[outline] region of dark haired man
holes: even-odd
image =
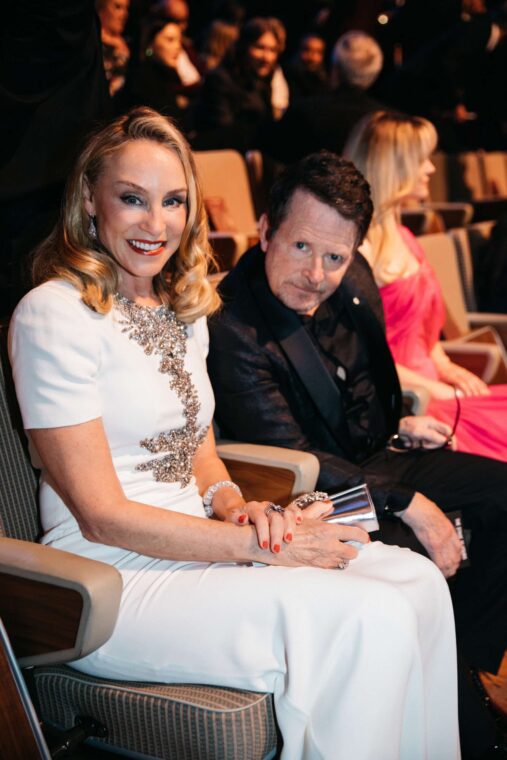
[[[426,551],[451,581],[460,643],[470,664],[496,672],[506,645],[506,594],[507,464],[492,460],[454,452],[447,447],[451,428],[430,417],[401,416],[401,394],[396,372],[384,335],[380,298],[366,261],[356,252],[369,226],[372,210],[368,184],[352,164],[327,151],[311,155],[286,170],[273,186],[268,211],[260,221],[260,244],[247,252],[220,286],[224,309],[210,323],[211,339],[209,369],[216,396],[218,424],[226,437],[311,451],[320,461],[319,488],[330,490],[367,481],[379,514],[382,540]],[[462,552],[453,526],[443,512],[461,509],[465,528],[472,530],[471,566],[458,571]],[[388,446],[399,433],[410,448],[399,453]]]

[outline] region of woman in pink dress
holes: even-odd
[[[370,263],[381,294],[385,313],[388,341],[396,363],[401,384],[404,388],[423,387],[429,391],[430,401],[427,413],[454,427],[458,415],[455,443],[457,450],[488,456],[507,461],[507,385],[488,386],[473,373],[450,361],[439,342],[445,311],[438,282],[416,238],[400,224],[400,207],[409,199],[424,200],[428,194],[428,181],[435,168],[429,158],[436,146],[437,136],[433,124],[422,118],[380,111],[363,118],[351,135],[344,153],[364,174],[370,183],[375,211],[364,252]]]

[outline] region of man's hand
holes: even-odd
[[[429,449],[439,448],[447,444],[452,432],[450,426],[430,416],[411,416],[400,419],[398,434],[406,436],[412,441],[417,443],[424,448]]]
[[[417,491],[407,509],[400,514],[401,519],[413,530],[415,535],[446,578],[453,576],[459,567],[461,559],[461,545],[453,525],[436,504]]]

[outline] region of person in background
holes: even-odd
[[[128,17],[130,0],[96,0],[96,9],[100,20],[104,67],[109,85],[109,91],[112,98],[124,87],[130,55],[130,50],[123,34]]]
[[[205,212],[189,145],[170,121],[148,108],[130,111],[90,137],[70,175],[60,221],[34,257],[34,289],[20,302],[12,319],[9,338],[14,381],[32,452],[41,470],[40,504],[45,544],[116,565],[124,581],[119,617],[111,638],[95,652],[72,664],[78,670],[102,677],[131,680],[215,684],[272,693],[283,744],[281,760],[345,757],[407,760],[442,757],[458,760],[460,756],[457,719],[455,641],[452,609],[444,579],[435,566],[423,557],[372,541],[363,529],[324,522],[332,506],[315,493],[304,496],[305,511],[294,501],[285,508],[267,501],[245,501],[216,453],[212,428],[213,394],[206,370],[207,337],[206,318],[220,302],[206,275],[210,255]]]
[[[459,451],[507,460],[507,385],[488,386],[475,374],[451,361],[441,346],[440,337],[445,317],[445,309],[439,284],[416,239],[400,222],[400,207],[406,199],[425,200],[428,196],[429,177],[435,171],[430,157],[436,146],[437,136],[433,125],[425,119],[381,110],[364,118],[352,133],[345,149],[345,154],[363,172],[370,183],[375,209],[364,252],[371,265],[383,302],[389,344],[403,387],[425,387],[430,395],[428,413],[454,428],[456,437],[455,448]]]
[[[146,46],[143,59],[133,78],[130,95],[131,104],[144,104],[176,119],[181,128],[185,129],[191,117],[191,104],[197,95],[200,87],[200,81],[188,86],[183,83],[178,72],[178,62],[182,48],[182,36],[180,26],[175,23],[161,20],[154,22],[146,32]]]
[[[205,37],[201,54],[205,63],[207,71],[209,71],[219,66],[230,49],[237,40],[239,35],[239,28],[236,24],[229,23],[220,19],[216,19],[211,24]]]
[[[187,88],[195,87],[201,84],[204,67],[191,39],[186,34],[189,22],[189,7],[186,0],[160,0],[153,4],[150,14],[151,21],[160,20],[177,25],[180,29],[181,37],[180,49],[176,61],[176,71],[183,86]]]
[[[303,36],[292,61],[283,68],[288,82],[291,102],[297,98],[328,93],[330,89],[329,81],[325,66],[325,41],[315,33],[308,33]]]
[[[371,96],[369,91],[382,69],[383,59],[381,48],[372,37],[362,31],[350,31],[340,37],[334,47],[332,55],[331,84],[335,89],[330,93],[296,100],[289,108],[283,119],[271,128],[262,147],[275,159],[287,163],[298,160],[309,153],[322,149],[326,149],[341,154],[350,131],[362,116],[380,108],[381,104]]]
[[[253,18],[243,25],[237,43],[225,58],[222,64],[207,75],[196,110],[196,136],[191,140],[196,149],[231,147],[244,151],[258,146],[262,131],[274,120],[275,112],[272,102],[272,82],[285,41],[285,35],[281,35],[281,23],[268,18]]]
[[[290,94],[289,87],[282,68],[279,62],[274,71],[271,81],[271,103],[274,119],[279,120],[288,108]],[[278,60],[282,55],[286,47],[287,35],[284,24],[278,18],[270,17],[266,20],[270,22],[275,30],[275,35],[279,43]]]

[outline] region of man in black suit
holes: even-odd
[[[505,536],[507,525],[507,464],[453,451],[448,446],[451,428],[430,417],[401,416],[401,390],[384,334],[378,293],[366,261],[357,253],[373,213],[367,183],[350,163],[329,152],[319,152],[288,168],[272,187],[268,211],[260,221],[260,245],[246,252],[236,267],[221,283],[223,310],[210,322],[211,340],[209,369],[216,396],[218,422],[224,436],[310,451],[320,459],[319,488],[330,490],[367,481],[380,517],[382,540],[424,550],[451,580],[460,644],[470,663],[496,672],[506,645]],[[453,526],[443,513],[461,508],[463,524],[472,534],[470,567],[458,570],[462,551]]]

